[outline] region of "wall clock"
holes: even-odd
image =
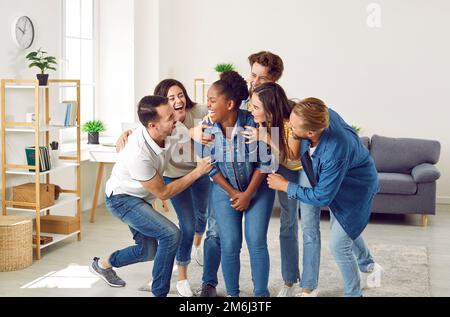
[[[34,25],[30,18],[26,16],[22,16],[17,18],[13,24],[13,38],[16,45],[21,49],[26,49],[30,47],[33,43],[35,35]]]

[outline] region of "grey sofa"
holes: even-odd
[[[434,166],[439,160],[441,146],[438,141],[406,138],[391,138],[375,135],[371,139],[362,136],[361,140],[369,150],[371,155],[375,162],[377,170],[379,174],[380,190],[375,199],[372,212],[377,213],[400,214],[418,214],[422,215],[422,224],[426,227],[428,219],[426,215],[434,215],[436,204],[436,182],[440,176],[439,170]]]

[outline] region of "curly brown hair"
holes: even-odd
[[[282,60],[279,56],[268,51],[261,51],[261,52],[250,55],[248,58],[251,67],[255,62],[263,66],[268,68],[269,75],[274,82],[278,81],[282,76],[284,69],[284,64]]]

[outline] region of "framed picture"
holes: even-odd
[[[205,84],[205,79],[201,78],[197,78],[195,79],[194,80],[194,101],[201,104],[205,104],[206,103]]]

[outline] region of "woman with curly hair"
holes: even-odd
[[[268,188],[265,181],[266,173],[270,173],[271,155],[263,155],[268,148],[264,142],[254,142],[246,145],[245,139],[240,133],[248,126],[256,126],[252,115],[248,111],[239,109],[242,101],[248,99],[248,92],[246,81],[237,73],[232,71],[223,73],[220,80],[216,81],[208,91],[208,103],[209,117],[213,124],[209,131],[214,137],[214,141],[210,145],[211,157],[216,163],[209,175],[213,181],[211,196],[214,200],[214,209],[220,237],[222,268],[228,296],[239,296],[240,254],[243,237],[242,223],[245,216],[244,232],[249,251],[252,276],[254,287],[254,295],[258,297],[269,296],[268,283],[270,263],[267,242],[267,233],[274,200],[274,192]]]

